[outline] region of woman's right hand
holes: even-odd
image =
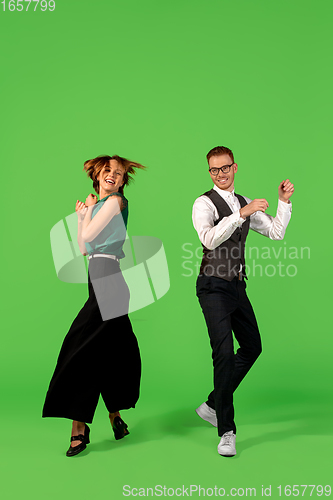
[[[84,217],[85,217],[87,210],[87,209],[86,205],[78,200],[77,199],[75,210],[78,216],[79,221],[83,221]]]

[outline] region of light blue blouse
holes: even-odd
[[[125,255],[122,249],[126,236],[127,223],[128,217],[128,201],[120,192],[114,192],[100,200],[94,205],[91,218],[93,218],[103,205],[107,198],[114,195],[122,197],[123,203],[123,208],[121,212],[113,217],[109,223],[105,227],[91,242],[84,242],[89,255],[94,252],[97,253],[103,253],[115,255],[119,258],[124,258]]]

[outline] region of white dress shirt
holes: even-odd
[[[240,204],[238,199],[234,194],[234,190],[231,192],[219,189],[215,184],[213,189],[226,201],[233,213],[229,216],[225,217],[214,227],[214,223],[219,217],[218,211],[209,197],[205,196],[201,196],[196,199],[193,206],[192,217],[193,223],[202,244],[210,250],[214,249],[229,238],[233,233],[237,227],[241,226],[245,220],[240,215]],[[273,240],[282,240],[287,226],[291,217],[292,204],[279,200],[275,218],[265,212],[258,211],[250,216],[250,229],[251,229]],[[249,204],[252,200],[244,196],[245,199]]]

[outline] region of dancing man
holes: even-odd
[[[234,176],[238,169],[232,151],[226,147],[218,146],[209,151],[207,158],[210,176],[215,186],[194,201],[192,217],[193,223],[203,247],[203,256],[199,274],[196,284],[196,293],[206,321],[212,352],[214,372],[214,389],[209,395],[207,400],[196,409],[197,414],[217,428],[220,439],[218,446],[218,453],[223,456],[235,456],[236,427],[234,419],[233,393],[258,357],[261,352],[261,341],[257,323],[252,307],[246,293],[246,275],[244,254],[246,237],[250,229],[274,240],[282,240],[291,216],[291,205],[290,198],[294,191],[294,186],[288,179],[281,182],[278,188],[279,201],[276,216],[273,217],[265,213],[269,205],[266,199],[250,199],[234,193]],[[235,355],[232,331],[240,346]]]

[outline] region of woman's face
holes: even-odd
[[[99,184],[100,192],[102,191],[108,193],[117,192],[122,185],[125,171],[121,164],[119,164],[116,159],[109,160],[109,165],[105,165],[99,174],[97,178]]]

